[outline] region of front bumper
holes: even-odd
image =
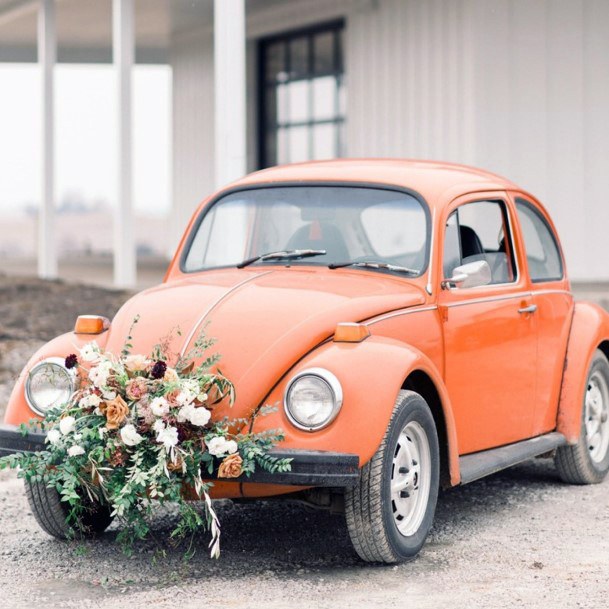
[[[258,469],[249,477],[244,476],[223,480],[233,482],[274,484],[295,486],[316,487],[351,487],[355,485],[359,477],[359,458],[355,454],[295,449],[276,449],[271,452],[274,457],[291,459],[291,471],[280,473],[271,473]],[[0,425],[0,456],[21,452],[37,452],[45,449],[45,433],[29,432],[25,437],[17,427],[5,425]],[[216,478],[215,472],[212,476],[205,475],[205,479]]]

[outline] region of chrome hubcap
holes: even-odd
[[[584,403],[585,415],[586,443],[592,461],[599,463],[605,458],[609,445],[609,389],[606,381],[603,375],[599,372],[594,372],[589,379]]]
[[[411,421],[404,427],[399,436],[393,458],[391,480],[391,501],[394,520],[400,533],[405,536],[411,536],[418,530],[425,515],[429,496],[431,477],[431,458],[428,438],[422,426],[415,421]]]

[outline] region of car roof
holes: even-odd
[[[420,194],[431,206],[436,207],[452,197],[469,192],[512,189],[523,190],[509,180],[488,171],[469,166],[445,162],[422,160],[392,159],[376,159],[342,159],[301,163],[271,167],[251,174],[232,184],[231,187],[241,187],[251,185],[271,184],[275,182],[339,182],[379,184],[393,185],[413,190]]]

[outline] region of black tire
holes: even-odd
[[[359,482],[355,487],[346,491],[345,498],[346,521],[351,540],[358,555],[367,562],[394,563],[408,561],[417,555],[424,543],[433,522],[438,494],[440,467],[438,439],[434,420],[426,401],[418,393],[402,390],[399,394],[387,430],[378,449],[370,461],[361,469]],[[423,515],[420,524],[412,523],[416,528],[410,535],[401,533],[394,513],[395,505],[391,493],[392,473],[394,469],[394,460],[400,452],[399,440],[402,430],[413,422],[417,424],[416,428],[422,430],[427,439],[429,452],[424,458],[428,459],[429,481],[424,481],[422,475],[419,481],[421,488],[415,492],[425,492],[423,488],[428,487],[426,506],[418,511]]]
[[[588,375],[585,392],[582,398],[582,415],[580,436],[577,444],[564,446],[557,449],[555,457],[555,465],[562,480],[571,484],[594,484],[602,482],[609,470],[609,446],[602,450],[593,459],[587,431],[587,415],[585,403],[587,395],[593,381],[601,385],[603,379],[605,385],[603,390],[604,410],[604,417],[606,421],[609,396],[609,363],[606,356],[598,349],[593,358]]]
[[[113,519],[110,515],[109,507],[98,504],[90,504],[83,514],[78,527],[71,526],[67,521],[69,509],[65,502],[61,502],[59,493],[53,488],[49,488],[43,483],[25,481],[25,489],[27,498],[34,517],[42,529],[49,535],[58,539],[65,539],[77,537],[93,537],[99,535],[109,526]]]

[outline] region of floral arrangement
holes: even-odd
[[[0,467],[20,467],[22,477],[57,489],[63,501],[69,505],[68,521],[74,532],[79,533],[79,517],[93,502],[109,506],[112,516],[121,520],[124,525],[117,538],[128,553],[135,538],[144,539],[150,534],[148,518],[154,503],[176,502],[179,507],[178,521],[171,536],[178,539],[202,529],[211,530],[211,557],[219,557],[220,525],[209,495],[212,482],[204,478],[206,474],[228,479],[251,474],[257,466],[270,472],[289,471],[290,461],[270,456],[269,451],[283,437],[280,430],[252,434],[253,417],[270,412],[266,406],[247,419],[211,421],[213,408],[226,400],[232,405],[235,395],[233,384],[219,372],[211,372],[220,356],[208,357],[196,365],[213,342],[202,333],[187,356],[170,356],[168,339],[156,346],[150,356],[130,353],[130,336],[119,357],[104,351],[93,341],[65,359],[65,365],[78,378],[77,388],[68,403],[49,412],[41,426],[47,431],[47,449],[38,453],[11,455],[0,460]],[[190,498],[203,501],[203,511]]]

